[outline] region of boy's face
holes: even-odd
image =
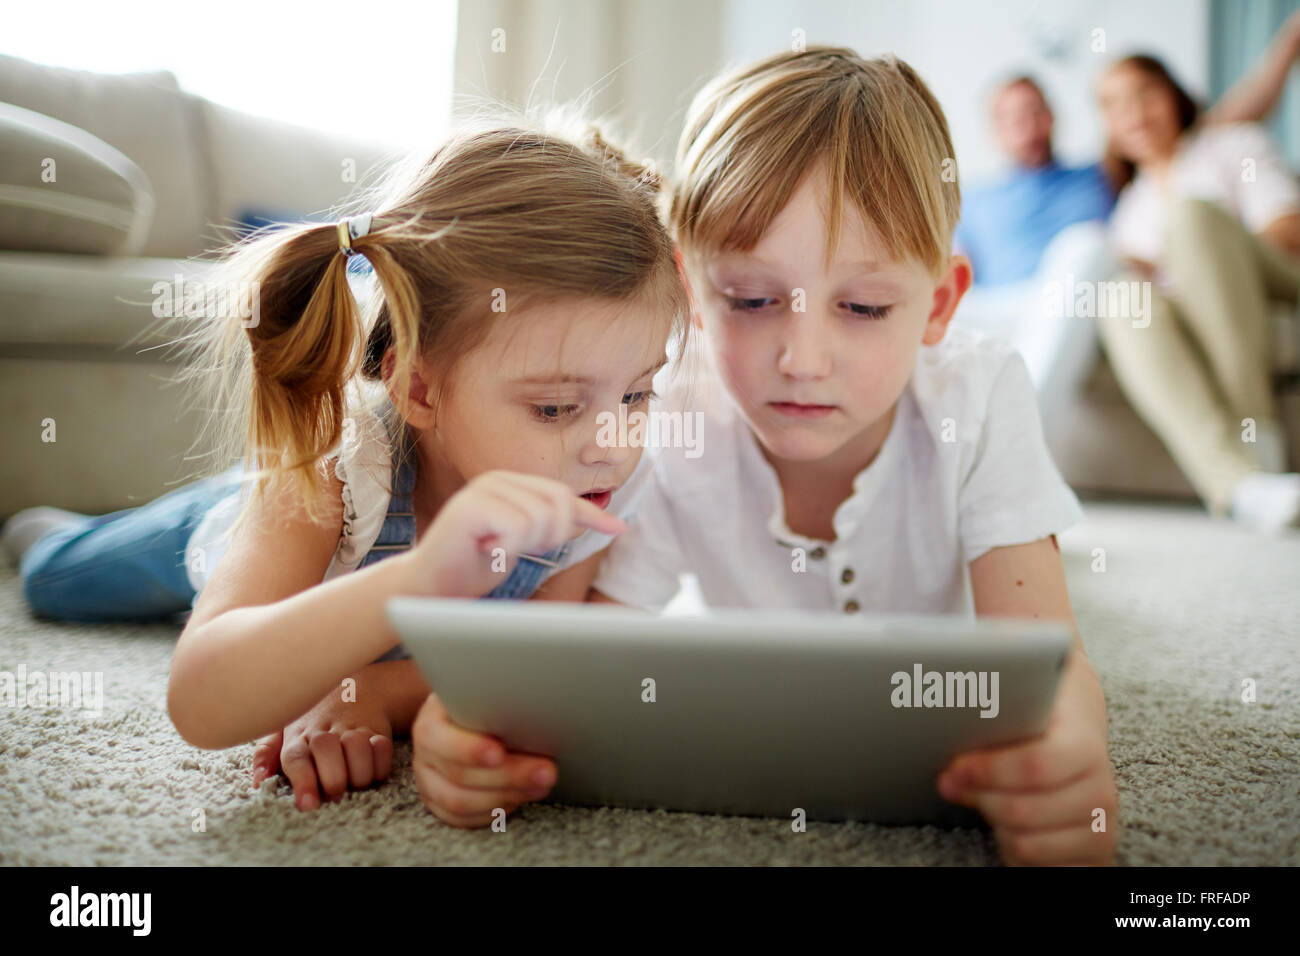
[[[873,456],[892,421],[891,412],[911,373],[919,345],[939,343],[961,295],[970,284],[970,264],[962,257],[952,257],[938,280],[918,261],[892,261],[853,203],[845,204],[840,239],[829,272],[823,267],[826,236],[826,177],[816,169],[803,182],[752,251],[722,252],[703,258],[697,321],[715,369],[764,448],[778,460],[806,462],[844,457],[844,463]]]

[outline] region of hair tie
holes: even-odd
[[[336,224],[339,240],[339,251],[346,256],[351,256],[355,252],[350,241],[368,235],[371,226],[372,214],[368,212],[357,216],[343,219]]]

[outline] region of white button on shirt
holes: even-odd
[[[687,407],[704,415],[699,449],[665,448],[654,450],[654,473],[627,531],[607,551],[594,586],[614,601],[659,610],[678,592],[680,573],[695,574],[705,603],[713,607],[758,607],[900,613],[974,613],[967,563],[994,547],[1032,542],[1068,528],[1083,516],[1077,500],[1058,472],[1044,444],[1033,387],[1023,359],[1006,340],[951,325],[940,344],[921,347],[889,432],[875,459],[855,477],[850,495],[833,514],[834,541],[820,541],[795,533],[786,525],[782,490],[753,433],[715,381],[697,381],[666,396],[664,409]]]

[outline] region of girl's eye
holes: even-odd
[[[623,404],[634,406],[649,402],[652,399],[657,397],[656,393],[652,389],[628,393],[623,396]]]
[[[529,405],[533,415],[537,420],[545,422],[555,422],[573,415],[580,406],[574,405],[563,405],[559,404],[539,405]]]
[[[881,306],[856,303],[846,303],[849,309],[853,314],[872,319],[882,319],[888,314],[893,306],[887,305]]]
[[[729,307],[734,311],[756,311],[774,301],[771,297],[743,298],[728,296],[726,297]]]

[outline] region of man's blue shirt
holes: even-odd
[[[972,260],[975,283],[990,286],[1025,280],[1033,276],[1045,247],[1062,229],[1076,223],[1107,218],[1115,202],[1100,164],[1070,169],[1053,162],[1036,169],[1019,167],[998,183],[972,189],[963,196],[963,213],[955,235],[957,248]]]

